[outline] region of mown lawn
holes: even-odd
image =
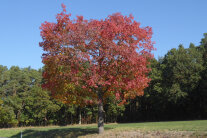
[[[0,129],[0,137],[20,138],[22,131],[22,134],[23,138],[58,138],[67,137],[65,138],[72,137],[130,137],[184,137],[207,137],[207,120],[199,120],[195,121],[181,121],[159,122],[153,122],[135,123],[131,123],[109,124],[105,124],[105,130],[104,134],[100,136],[100,135],[97,134],[97,126],[96,124],[86,125],[81,125],[67,126],[61,127],[61,126],[39,127],[34,127],[16,128],[4,129]]]

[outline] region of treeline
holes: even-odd
[[[106,102],[104,107],[105,113],[105,122],[126,122],[149,121],[178,120],[207,119],[207,34],[204,34],[204,38],[201,40],[201,44],[197,46],[190,44],[189,48],[185,48],[181,45],[176,49],[172,49],[162,58],[151,60],[151,71],[148,76],[152,79],[148,88],[145,89],[145,94],[141,97],[137,97],[133,100],[128,101],[127,105],[118,106],[114,97],[110,97]],[[36,70],[29,67],[24,69],[14,66],[9,69],[4,66],[0,66],[0,127],[5,127],[47,125],[60,125],[75,124],[80,122],[85,123],[93,123],[97,122],[97,105],[89,105],[82,107],[75,105],[68,105],[61,103],[61,102],[51,98],[50,92],[43,90],[41,86],[43,82],[42,75],[43,69]]]
[[[157,60],[151,60],[151,67],[152,69],[149,75],[152,80],[149,85],[149,87],[145,89],[145,93],[143,97],[138,97],[134,100],[131,100],[129,105],[126,106],[126,109],[122,120],[131,122],[136,121],[150,121],[173,120],[180,120],[203,119],[207,119],[207,32],[198,47],[191,43],[186,50],[181,44],[177,49],[174,48],[169,51],[164,57]]]
[[[9,69],[4,66],[0,66],[0,127],[30,126],[49,125],[60,125],[75,124],[80,122],[85,123],[93,123],[97,122],[97,110],[98,112],[97,106],[87,105],[89,106],[79,107],[76,105],[66,105],[61,102],[51,98],[50,92],[43,90],[41,87],[43,79],[42,78],[42,69],[36,70],[29,67],[21,69],[17,66],[13,66]],[[120,115],[121,111],[124,111],[124,106],[118,106],[112,101],[114,101],[112,96],[110,99],[107,99],[107,103],[105,107],[106,109],[107,118],[108,122],[113,122],[117,120],[117,116]]]

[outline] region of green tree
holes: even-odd
[[[125,111],[125,106],[123,105],[119,105],[119,101],[117,101],[115,96],[110,96],[112,97],[107,98],[106,103],[106,105],[104,106],[106,117],[105,116],[106,122],[113,122],[113,123],[118,121],[119,118],[123,117],[124,109]]]
[[[202,41],[201,42],[200,49],[203,55],[202,54],[203,64],[203,71],[201,72],[201,76],[202,78],[199,84],[198,91],[196,94],[197,94],[196,99],[197,107],[196,107],[199,111],[198,110],[199,114],[199,117],[202,118],[206,118],[207,116],[207,33],[204,33],[204,38],[200,40]]]
[[[25,114],[27,114],[30,120],[29,119],[30,123],[31,124],[35,122],[39,125],[46,125],[50,119],[51,115],[59,109],[59,106],[53,103],[47,91],[42,90],[42,88],[38,86],[34,86],[31,90],[24,95],[24,106]]]
[[[15,115],[13,111],[12,107],[10,107],[6,105],[4,106],[0,105],[0,127],[12,127],[17,126],[18,122],[16,119]]]
[[[191,46],[187,49],[185,49],[181,44],[178,49],[173,49],[169,51],[166,55],[163,60],[163,72],[162,70],[163,76],[163,91],[164,89],[166,99],[168,99],[168,108],[171,109],[168,114],[171,114],[171,117],[176,116],[173,118],[185,118],[184,114],[183,113],[188,111],[185,110],[190,110],[187,112],[192,112],[191,107],[186,107],[188,102],[189,104],[190,102],[190,98],[193,92],[197,89],[199,82],[201,79],[200,73],[201,73],[203,69],[202,62],[202,53],[200,52],[198,47],[196,47],[192,44],[189,45]]]

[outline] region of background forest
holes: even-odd
[[[126,105],[118,106],[114,99],[116,97],[110,97],[104,107],[105,113],[105,123],[114,122],[127,122],[150,121],[179,120],[207,119],[207,34],[204,34],[204,38],[201,41],[200,45],[196,46],[191,43],[187,49],[180,45],[176,48],[171,49],[165,56],[158,59],[151,60],[151,71],[149,75],[151,79],[149,86],[145,90],[145,96],[137,97],[133,100],[129,100]],[[41,86],[44,82],[42,75],[43,69],[36,70],[29,67],[27,68],[21,68],[17,66],[13,66],[9,69],[6,67],[0,65],[0,128],[4,127],[49,125],[63,125],[79,123],[80,117],[82,123],[93,123],[97,122],[97,105],[90,105],[79,108],[77,105],[66,105],[50,97],[50,92],[42,89]]]

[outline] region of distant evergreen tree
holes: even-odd
[[[201,41],[201,43],[200,48],[203,53],[203,57],[202,55],[203,61],[203,72],[201,72],[201,76],[202,78],[199,85],[198,89],[197,98],[198,96],[197,102],[197,106],[198,104],[197,109],[198,109],[200,113],[199,114],[200,118],[205,118],[206,120],[207,116],[207,32],[206,34],[205,32],[204,37]]]

